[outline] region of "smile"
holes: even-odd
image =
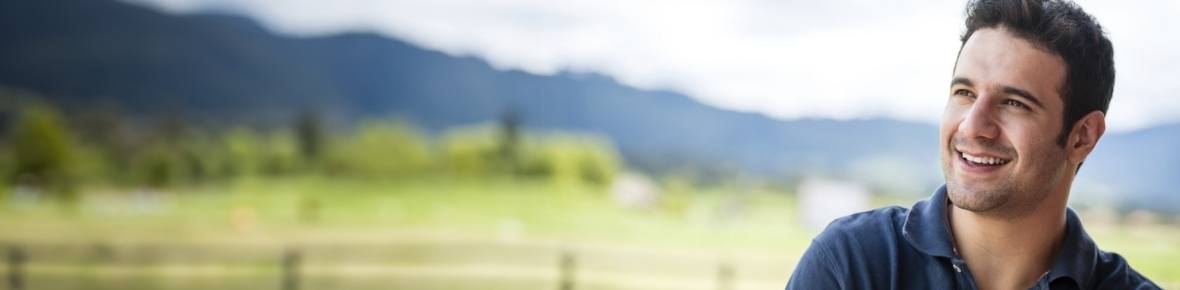
[[[1012,159],[1006,159],[997,157],[987,156],[979,156],[973,155],[960,151],[956,151],[960,156],[961,159],[966,162],[970,165],[977,166],[1000,166],[1009,163]]]

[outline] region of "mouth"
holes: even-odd
[[[973,154],[957,150],[955,151],[960,162],[968,171],[977,172],[985,172],[997,169],[1011,162],[1011,158],[1000,157],[983,153],[979,153]]]

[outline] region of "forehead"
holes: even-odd
[[[1064,84],[1066,65],[1061,57],[1036,47],[1031,43],[1014,35],[1002,27],[981,29],[972,34],[961,50],[953,76],[967,78],[975,85],[977,90],[985,90],[1008,86],[1022,89],[1041,97],[1041,101],[1048,105],[1055,104],[1060,107],[1063,103],[1059,93]]]

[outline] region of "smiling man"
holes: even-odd
[[[1099,24],[1074,3],[1061,1],[1012,0],[983,0],[968,3],[965,33],[950,83],[940,129],[941,161],[947,184],[911,208],[891,207],[856,214],[833,221],[814,241],[798,263],[787,289],[1156,289],[1160,288],[1132,269],[1120,255],[1099,250],[1067,203],[1074,177],[1105,131],[1105,115],[1112,96],[1114,79],[1113,48]]]

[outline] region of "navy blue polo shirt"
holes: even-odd
[[[855,214],[835,220],[815,238],[799,262],[786,288],[795,289],[976,289],[975,282],[964,260],[957,255],[952,243],[946,216],[947,200],[945,186],[941,186],[929,199],[918,202],[910,209],[894,206]],[[1079,219],[1072,210],[1067,210],[1067,222],[1065,238],[1051,270],[1041,277],[1031,289],[1161,289],[1131,268],[1120,255],[1100,250],[1084,230]]]

